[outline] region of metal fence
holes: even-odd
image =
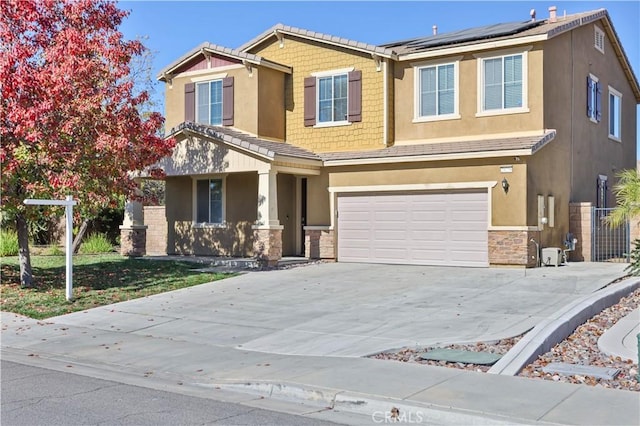
[[[591,237],[592,261],[597,262],[615,262],[626,263],[630,262],[630,227],[628,221],[618,226],[612,226],[607,222],[607,217],[613,209],[609,208],[598,208],[594,207],[592,210],[592,224]]]

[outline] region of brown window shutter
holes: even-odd
[[[361,107],[362,101],[362,78],[360,69],[355,71],[349,72],[348,77],[348,122],[358,122],[362,121]]]
[[[185,121],[195,122],[195,83],[186,83],[185,86],[185,109],[184,107],[185,115]]]
[[[223,117],[222,124],[226,126],[234,126],[234,77],[228,77],[223,79]]]
[[[316,77],[308,77],[304,79],[304,125],[308,127],[316,124]]]

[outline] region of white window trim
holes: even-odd
[[[622,142],[622,99],[623,97],[621,93],[612,87],[608,86],[609,95],[607,98],[608,108],[609,106],[607,126],[608,130],[608,137],[612,140],[618,142]],[[620,134],[619,136],[612,135],[610,132],[611,108],[610,99],[609,100],[611,93],[612,94],[619,98],[620,102],[620,109],[618,117],[618,123]]]
[[[314,128],[323,128],[330,127],[347,126],[352,125],[352,122],[346,121],[344,120],[342,121],[321,122],[317,122],[313,127]]]
[[[411,64],[413,66],[414,78],[414,117],[412,122],[415,123],[441,121],[459,119],[461,118],[459,111],[459,63],[463,56],[458,56],[458,57],[426,62]],[[420,108],[420,70],[425,68],[436,67],[442,65],[448,65],[453,63],[454,67],[454,112],[450,114],[445,114],[429,116],[419,116]]]
[[[228,73],[215,73],[217,74],[202,75],[204,76],[196,77],[191,77],[190,82],[196,83],[200,83],[215,80],[220,80],[227,77]]]
[[[224,92],[222,78],[208,78],[201,81],[195,82],[195,119],[198,124],[206,124],[214,126],[221,126],[224,119]],[[198,122],[199,113],[198,94],[198,85],[204,83],[210,83],[215,81],[220,81],[222,93],[222,105],[223,111],[222,111],[220,124],[202,123]],[[209,99],[209,109],[211,105],[211,99]],[[209,112],[209,119],[210,117],[210,110]]]
[[[592,114],[589,118],[592,123],[597,124],[598,124],[596,109],[597,105],[596,106],[597,100],[597,96],[594,96],[592,104]],[[594,75],[590,73],[589,72],[589,76],[593,83],[597,83],[599,82],[599,78]],[[588,96],[591,96],[591,93],[589,93]],[[601,102],[602,104],[602,100],[601,98]],[[602,111],[600,111],[601,113],[602,115]]]
[[[340,74],[347,74],[350,72],[354,71],[355,67],[349,67],[347,68],[337,69],[324,71],[316,72],[309,74],[313,77],[326,77],[335,75]]]
[[[347,120],[334,121],[320,122],[319,119],[319,79],[322,78],[331,77],[347,74],[347,114],[348,116],[349,86],[348,74],[354,70],[354,67],[346,68],[326,71],[311,73],[311,76],[316,78],[316,94],[315,98],[316,108],[316,123],[312,128],[321,128],[342,126],[351,125],[352,123]]]
[[[605,34],[603,30],[601,29],[596,25],[594,25],[594,45],[595,49],[599,51],[603,54],[604,54]],[[598,46],[598,40],[601,39],[602,41],[602,46]]]
[[[504,115],[524,113],[530,112],[528,105],[528,53],[533,47],[528,45],[525,49],[512,49],[494,52],[475,54],[477,65],[477,108],[476,117],[483,117],[499,115]],[[483,110],[484,90],[484,69],[483,65],[485,60],[489,59],[502,58],[509,56],[518,55],[522,55],[522,107],[490,110]]]
[[[219,174],[215,175],[206,175],[192,176],[192,228],[226,228],[227,226],[226,220],[227,192],[226,183],[227,185],[227,175],[222,175]],[[197,194],[197,182],[201,180],[210,180],[213,179],[222,179],[222,219],[221,223],[197,222],[197,209],[198,205]]]

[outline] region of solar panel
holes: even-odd
[[[386,48],[403,47],[413,50],[420,50],[452,44],[503,36],[514,34],[536,26],[545,21],[526,21],[524,22],[517,22],[496,24],[435,35],[403,40],[381,45]]]

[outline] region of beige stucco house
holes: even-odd
[[[570,203],[613,204],[611,189],[617,170],[636,167],[636,106],[640,101],[640,87],[605,9],[557,18],[554,8],[547,19],[494,25],[446,34],[436,34],[376,46],[278,24],[236,50],[204,43],[166,67],[158,78],[166,84],[166,127],[178,142],[173,155],[163,163],[166,174],[166,254],[256,256],[269,262],[292,255],[356,262],[473,266],[506,265],[534,266],[536,245],[561,247],[570,226]]]

